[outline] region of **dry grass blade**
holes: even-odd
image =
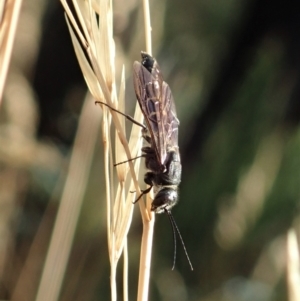
[[[19,16],[20,8],[21,8],[22,0],[8,0],[6,1],[2,0],[0,4],[0,105],[1,105],[4,86],[11,56],[13,45],[15,35]]]
[[[111,268],[111,299],[116,301],[116,267],[124,248],[132,217],[135,194],[129,193],[130,190],[134,190],[139,194],[141,193],[136,176],[139,170],[140,160],[132,161],[114,168],[112,163],[123,161],[132,157],[136,157],[142,146],[141,129],[133,124],[129,145],[125,133],[125,120],[119,116],[117,112],[109,110],[102,104],[103,114],[102,136],[103,136],[106,187],[108,227],[108,244]],[[123,70],[120,87],[118,94],[116,87],[114,62],[115,58],[115,48],[113,37],[112,16],[112,2],[104,0],[98,1],[86,1],[72,0],[76,15],[73,15],[66,1],[61,0],[66,12],[67,21],[75,51],[85,79],[90,90],[95,99],[105,103],[114,108],[124,111],[125,75]],[[143,220],[149,220],[149,215],[143,202],[139,202]],[[141,112],[137,107],[135,114],[135,119],[140,122],[144,121]],[[111,122],[113,122],[115,130],[115,141],[111,140]],[[125,251],[124,283],[127,284],[126,257]],[[113,144],[115,148],[115,156],[112,150]],[[124,290],[125,300],[128,292]],[[114,182],[117,174],[118,183]]]
[[[150,11],[149,5],[149,1],[147,0],[143,0],[143,5],[144,19],[145,27],[144,25],[145,30],[145,34],[146,46],[147,53],[152,54],[152,45],[151,30]]]
[[[70,162],[68,174],[64,189],[53,232],[41,280],[36,299],[38,301],[54,301],[58,299],[69,255],[84,194],[87,183],[90,166],[92,160],[95,144],[97,140],[98,130],[100,115],[96,113],[91,103],[91,97],[88,97],[85,102],[80,119],[78,129]]]
[[[102,131],[104,151],[107,204],[108,230],[108,244],[111,268],[111,299],[115,301],[117,297],[115,280],[117,263],[127,243],[126,237],[130,226],[133,210],[133,202],[136,198],[135,194],[129,193],[130,190],[135,190],[139,196],[140,192],[136,176],[139,170],[140,160],[131,161],[116,168],[112,166],[113,161],[122,162],[126,158],[136,157],[142,146],[141,129],[133,124],[129,144],[125,135],[125,121],[123,117],[119,119],[118,113],[102,105],[103,111],[103,124]],[[114,108],[123,111],[124,107],[125,83],[124,70],[122,74],[119,94],[116,90],[115,69],[114,65],[115,55],[112,21],[112,0],[88,1],[72,0],[77,17],[74,17],[65,0],[61,0],[66,12],[68,25],[77,57],[88,86],[95,99],[105,103]],[[139,203],[144,226],[141,255],[138,300],[147,300],[150,270],[154,216],[146,207],[143,201]],[[149,8],[149,2],[144,0],[144,9],[147,52],[151,53],[151,32]],[[115,156],[113,156],[111,134],[111,121],[115,128]],[[144,120],[138,105],[134,117],[140,123]],[[127,286],[126,256],[127,252],[125,250],[124,279],[124,285]],[[113,182],[117,173],[118,184]],[[126,288],[124,294],[124,299],[128,298]],[[78,25],[75,20],[79,20]],[[148,205],[150,201],[148,197]]]
[[[287,238],[287,285],[288,289],[289,301],[296,301],[300,300],[300,267],[299,252],[299,248],[298,244],[297,237],[295,230],[291,229],[288,233]]]
[[[137,301],[147,301],[148,299],[149,286],[150,276],[150,270],[152,254],[152,250],[153,236],[154,230],[155,216],[153,212],[149,210],[147,210],[146,214],[142,215],[143,219],[143,232],[141,248],[140,262],[139,273],[138,294]],[[149,0],[143,0],[144,23],[146,43],[146,51],[150,54],[152,54],[151,27],[150,16]],[[151,208],[151,204],[150,193],[147,196],[147,208]],[[151,193],[152,200],[153,198],[153,190]],[[147,218],[144,217],[147,216]]]
[[[126,111],[125,110],[125,73],[124,66],[123,66],[121,78],[120,88],[118,102],[118,109],[122,112]],[[126,156],[123,151],[123,147],[120,141],[117,137],[117,133],[116,132],[115,147],[116,151],[115,158],[115,162],[122,162],[127,160]],[[121,183],[125,181],[126,170],[128,165],[126,164],[120,164],[116,166],[116,170],[118,174],[118,177]],[[125,122],[125,118],[121,118],[120,121],[121,127],[125,130],[126,123]]]

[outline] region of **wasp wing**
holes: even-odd
[[[134,84],[135,92],[146,122],[151,138],[151,145],[155,152],[158,160],[163,167],[166,160],[168,151],[171,149],[178,149],[178,132],[179,120],[177,119],[175,106],[172,94],[168,84],[163,81],[159,66],[155,60],[151,72],[138,62],[134,62],[133,68],[134,70]]]
[[[162,99],[161,103],[164,107],[162,108],[163,116],[162,120],[165,128],[164,133],[165,131],[165,136],[164,140],[165,146],[168,152],[171,149],[178,151],[179,151],[178,142],[178,136],[179,120],[178,120],[174,101],[171,90],[167,83],[163,81],[162,94]]]

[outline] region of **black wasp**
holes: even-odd
[[[149,185],[148,189],[144,190],[142,195],[148,193],[153,187],[155,196],[150,209],[156,213],[168,212],[178,202],[178,186],[181,180],[181,166],[178,143],[178,131],[179,121],[176,115],[176,111],[171,91],[167,83],[163,81],[159,66],[155,59],[145,52],[141,52],[142,62],[134,62],[133,68],[134,70],[134,86],[136,95],[147,125],[143,130],[143,137],[152,146],[143,147],[142,150],[146,166],[150,171],[146,173],[144,179],[145,183]]]
[[[134,123],[142,127],[142,132],[143,138],[151,145],[142,148],[142,157],[145,157],[145,162],[146,168],[150,171],[145,174],[144,179],[145,183],[149,185],[148,189],[142,191],[136,202],[153,188],[154,190],[154,199],[151,206],[151,210],[157,213],[165,212],[168,216],[172,226],[175,245],[174,264],[176,256],[176,243],[175,228],[179,236],[191,268],[193,269],[185,247],[179,230],[175,222],[170,210],[178,201],[178,187],[181,181],[181,176],[182,168],[180,158],[178,143],[178,131],[179,123],[172,94],[169,86],[163,79],[158,63],[154,58],[145,52],[141,52],[142,62],[135,61],[133,67],[134,71],[134,85],[135,93],[146,122],[146,126],[139,123],[130,116],[116,110],[109,106],[113,110],[121,114]],[[98,101],[98,103],[107,104]]]
[[[156,213],[166,212],[169,217],[172,227],[176,229],[181,241],[192,270],[193,268],[190,261],[179,230],[170,211],[173,206],[178,202],[178,186],[181,181],[181,176],[182,168],[180,158],[178,143],[178,131],[179,123],[172,94],[169,86],[163,79],[158,63],[153,57],[143,51],[141,54],[142,59],[141,63],[136,61],[133,66],[134,72],[134,87],[136,96],[145,119],[147,127],[143,127],[143,137],[150,145],[141,149],[145,158],[145,165],[150,171],[145,174],[144,180],[149,186],[137,200],[153,188],[155,196],[150,209]],[[176,244],[175,229],[173,231],[175,246],[174,263],[175,265],[176,251]]]

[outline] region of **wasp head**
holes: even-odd
[[[173,206],[178,202],[178,194],[177,187],[164,187],[157,193],[152,203],[151,207],[151,211],[153,211],[156,213],[161,213],[167,211],[165,210],[170,211]]]
[[[141,52],[142,60],[142,65],[151,73],[154,66],[155,60],[154,58],[145,52]]]

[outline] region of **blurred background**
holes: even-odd
[[[156,219],[149,300],[177,301],[249,301],[293,300],[288,295],[286,240],[288,230],[293,227],[299,234],[300,168],[300,8],[297,0],[214,0],[210,1],[200,0],[154,0],[150,2],[153,33],[153,52],[172,91],[181,123],[179,139],[183,169],[182,182],[180,186],[180,203],[172,210],[194,267],[191,273],[182,247],[178,241],[176,268],[171,272],[174,248],[171,227],[165,214]],[[87,89],[74,52],[61,5],[58,1],[42,0],[24,0],[0,114],[0,300],[34,300],[59,202],[66,179],[69,160],[83,103]],[[103,149],[100,129],[98,135],[75,237],[59,300],[110,300],[109,269],[106,230]],[[121,63],[126,65],[126,112],[131,114],[136,101],[133,91],[131,68],[134,60],[140,60],[140,51],[145,49],[144,42],[141,3],[136,0],[120,1],[114,2],[114,25],[116,48],[116,74],[120,78]],[[129,235],[129,300],[136,300],[140,242],[142,226],[139,210],[136,209]],[[90,99],[91,110],[102,113]],[[118,287],[120,300],[122,296],[121,280]]]

